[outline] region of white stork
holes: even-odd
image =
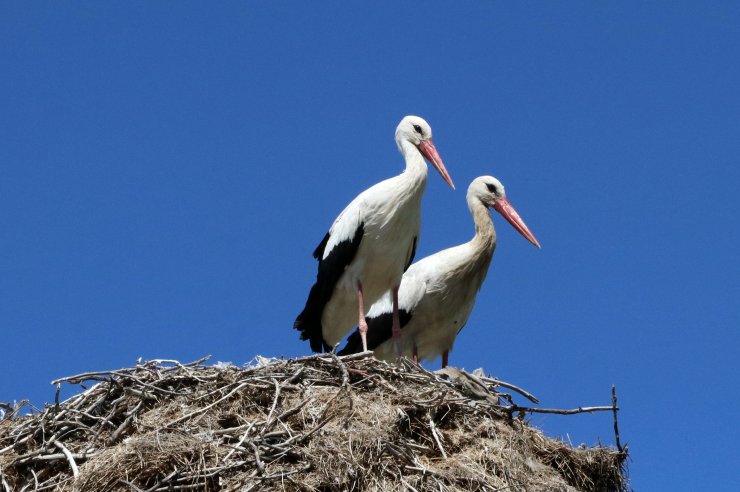
[[[403,273],[413,260],[419,234],[421,217],[420,206],[427,179],[427,167],[424,156],[430,161],[448,184],[454,189],[454,185],[432,141],[432,130],[425,120],[416,116],[405,116],[399,124],[394,135],[397,145],[406,162],[406,167],[402,174],[383,181],[362,192],[341,212],[312,255],[319,261],[316,282],[311,289],[305,307],[295,320],[294,328],[300,331],[302,340],[309,340],[313,351],[331,350],[354,326],[358,326],[362,348],[366,348],[365,336],[367,329],[365,318],[366,306],[370,306],[389,290],[392,294],[391,311],[393,315],[392,332],[400,338],[400,324],[397,305],[397,292]]]
[[[438,252],[411,265],[403,276],[398,295],[402,332],[400,344],[403,355],[412,356],[415,361],[432,359],[442,354],[442,367],[447,367],[449,353],[456,337],[467,321],[475,303],[476,296],[486,276],[496,245],[496,234],[488,208],[492,207],[507,219],[526,239],[539,248],[539,243],[515,210],[506,197],[504,187],[495,177],[481,176],[472,181],[468,189],[467,202],[475,224],[475,235],[469,242]],[[397,356],[397,343],[391,342],[391,296],[388,292],[367,313],[366,321],[369,327],[368,346],[380,360],[394,360]],[[361,350],[357,333],[353,333],[340,354],[349,354]]]

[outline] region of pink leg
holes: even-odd
[[[418,350],[416,344],[414,344],[413,349],[413,362],[417,364],[418,364]]]
[[[358,293],[359,315],[358,328],[361,338],[362,343],[363,351],[367,351],[367,340],[366,335],[368,328],[365,318],[364,311],[364,305],[362,288],[362,284],[358,280]]]
[[[448,363],[448,360],[449,350],[445,350],[442,354],[442,368],[443,368],[447,367]]]
[[[398,287],[392,288],[392,337],[393,343],[397,357],[401,357],[403,352],[401,344],[401,331],[398,304]]]

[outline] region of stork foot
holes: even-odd
[[[358,330],[360,334],[362,344],[362,348],[363,352],[368,351],[367,344],[367,335],[368,327],[365,321],[364,317],[362,317],[359,322]]]
[[[359,309],[358,330],[360,334],[362,344],[363,352],[365,352],[368,350],[367,345],[367,339],[366,335],[368,330],[368,326],[366,322],[364,311],[364,301],[363,297],[362,284],[358,280],[358,305]]]

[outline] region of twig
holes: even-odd
[[[311,465],[307,465],[300,469],[277,473],[260,477],[253,477],[259,480],[270,480],[278,478],[285,478],[291,475],[295,474],[309,471],[312,467]]]
[[[418,492],[418,490],[412,486],[402,478],[401,477],[401,481],[404,486],[409,489],[413,492]]]
[[[422,476],[427,475],[429,475],[435,477],[445,478],[444,476],[428,468],[422,467],[423,466],[418,466],[404,465],[403,468],[411,470],[416,471],[422,472]]]
[[[253,450],[255,457],[255,461],[259,471],[260,475],[264,474],[264,463],[261,461],[259,451],[256,445],[255,444],[250,442],[251,443],[249,443]]]
[[[52,381],[51,384],[55,385],[63,382],[67,382],[73,384],[78,384],[81,382],[88,380],[107,380],[106,376],[109,377],[117,373],[115,371],[96,371],[92,372],[81,373],[73,376],[64,377]],[[121,369],[122,372],[126,369]]]
[[[21,445],[30,440],[33,436],[33,434],[28,434],[30,435],[27,435],[23,438],[8,446],[2,449],[0,449],[0,455],[12,450],[17,446]]]
[[[346,389],[349,381],[349,377],[346,365],[344,363],[341,358],[337,356],[335,352],[331,351],[330,355],[334,360],[339,367],[342,375],[342,389]]]
[[[180,469],[176,468],[172,471],[172,472],[160,480],[157,481],[153,486],[149,488],[145,491],[143,492],[153,492],[158,488],[169,481],[174,477],[180,473]]]
[[[180,363],[179,361],[172,359],[154,359],[146,361],[145,365],[150,364],[157,365],[161,365],[167,363],[171,364],[178,368],[195,366],[199,366],[210,359],[213,356],[207,355],[199,359],[188,363]]]
[[[487,382],[496,386],[501,386],[508,389],[515,391],[526,398],[532,402],[536,404],[541,403],[535,396],[523,389],[510,383],[493,378],[482,376],[478,378],[483,381]]]
[[[378,374],[373,374],[367,379],[378,383],[386,389],[396,394],[400,393],[398,389],[385,380],[382,375]]]
[[[33,469],[30,469],[31,472],[34,478],[34,490],[37,490],[39,486],[38,479],[38,477],[36,473]]]
[[[224,458],[223,461],[226,462],[230,457],[237,449],[241,447],[253,427],[254,423],[251,423],[246,430],[242,435],[240,439],[234,448],[230,450]]]
[[[620,441],[618,426],[617,411],[618,413],[616,390],[615,385],[612,385],[612,405],[614,424],[614,430],[616,442],[616,446],[620,453],[623,451]]]
[[[502,408],[510,414],[515,412],[526,413],[538,413],[555,414],[568,415],[582,413],[589,413],[599,411],[611,411],[615,408],[618,410],[618,408],[612,406],[579,407],[574,409],[561,409],[539,408],[523,407],[516,405],[505,407]]]
[[[134,484],[126,480],[122,479],[120,479],[119,482],[129,486],[132,489],[136,492],[145,492]]]
[[[183,364],[183,366],[188,367],[195,366],[199,366],[208,361],[213,356],[209,354],[201,358],[191,362]]]
[[[307,433],[303,435],[299,436],[295,436],[295,437],[287,440],[284,444],[288,444],[292,442],[302,443],[306,441],[312,435],[320,430],[330,421],[335,417],[329,416],[321,420],[317,426]]]
[[[206,490],[206,483],[195,483],[197,484],[177,485],[173,486],[171,485],[165,486],[155,489],[155,492],[164,492],[186,490]]]
[[[357,353],[344,356],[341,356],[340,359],[344,361],[349,361],[365,359],[372,357],[374,355],[373,351],[367,351],[363,352],[359,352]]]
[[[301,367],[300,367],[294,374],[280,385],[284,387],[292,384],[302,376],[304,372],[305,368]]]
[[[436,430],[436,426],[432,418],[430,413],[428,416],[429,424],[432,434],[437,445],[440,451],[443,458],[446,459],[447,455],[443,447],[439,437]]]
[[[60,441],[55,441],[54,444],[57,448],[59,448],[66,457],[69,463],[73,473],[73,477],[77,478],[79,474],[79,470],[72,454]]]
[[[309,396],[300,402],[295,406],[287,410],[280,414],[277,418],[278,421],[282,421],[286,418],[291,416],[297,413],[308,403],[315,397]]]
[[[165,427],[168,427],[180,422],[184,421],[196,415],[204,412],[221,402],[231,397],[235,393],[247,385],[244,381],[235,388],[223,397],[216,401],[206,406],[172,421],[168,423]]]
[[[56,383],[55,400],[54,408],[56,413],[60,412],[59,411],[59,402],[61,387],[61,383]]]
[[[143,399],[130,411],[127,417],[124,421],[111,435],[108,440],[109,444],[116,442],[122,433],[130,426],[133,421],[134,417],[143,404]]]
[[[267,417],[264,425],[260,433],[260,437],[264,435],[265,431],[271,426],[272,417],[277,406],[279,399],[281,391],[281,387],[278,383],[274,378],[273,381],[275,388],[275,393],[272,405]]]

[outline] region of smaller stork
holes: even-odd
[[[492,176],[481,176],[472,181],[468,189],[467,202],[475,224],[475,234],[471,241],[436,253],[411,265],[403,275],[398,294],[399,318],[402,327],[400,345],[402,355],[412,356],[415,362],[432,359],[441,354],[443,367],[448,366],[448,356],[456,337],[466,323],[474,306],[477,294],[486,276],[496,245],[496,233],[488,209],[493,208],[498,212],[531,243],[539,248],[539,243],[507,199],[503,184]],[[391,326],[392,304],[391,294],[389,293],[371,306],[366,318],[368,327],[367,338],[368,349],[374,350],[377,358],[390,361],[397,359],[398,341],[394,343]],[[356,331],[349,338],[346,346],[338,354],[343,355],[359,352],[362,348],[359,335]]]

